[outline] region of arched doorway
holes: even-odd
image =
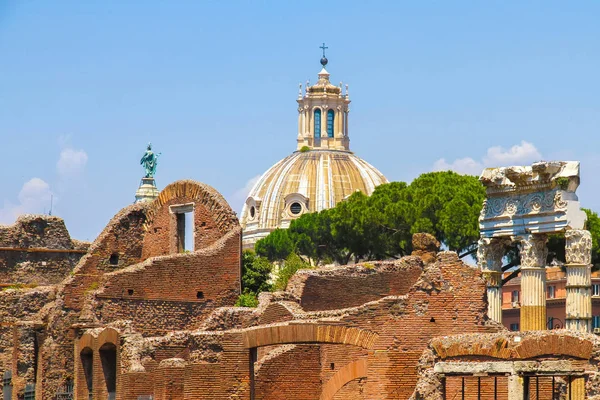
[[[117,365],[117,351],[116,346],[112,343],[106,343],[100,347],[99,352],[107,392],[108,396],[108,400],[114,400],[116,397],[116,387]]]
[[[258,397],[256,394],[255,365],[258,361],[258,348],[277,345],[311,345],[334,344],[356,346],[367,350],[372,348],[379,336],[373,332],[362,329],[337,325],[313,324],[281,324],[264,327],[249,328],[243,332],[242,339],[245,348],[249,349],[250,353],[249,361],[250,367],[249,375],[250,381],[250,400],[254,400]],[[295,363],[291,360],[286,366]]]
[[[93,351],[90,347],[86,347],[80,351],[80,356],[81,362],[83,367],[88,395],[90,399],[93,392]]]

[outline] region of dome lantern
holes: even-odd
[[[304,148],[314,149],[318,148],[349,151],[348,122],[349,105],[350,101],[348,95],[342,93],[342,86],[335,86],[330,81],[330,75],[326,68],[328,60],[325,56],[326,47],[323,43],[323,56],[320,61],[322,68],[318,75],[318,82],[310,87],[307,83],[305,95],[297,99],[299,107],[297,150]]]

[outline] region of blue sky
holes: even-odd
[[[0,0],[0,223],[12,223],[17,213],[47,211],[53,194],[55,214],[64,218],[73,237],[92,241],[119,209],[131,203],[143,171],[138,162],[150,140],[161,156],[156,179],[160,188],[177,179],[192,178],[215,186],[239,212],[250,181],[295,149],[297,126],[296,96],[298,83],[317,79],[321,42],[327,42],[331,81],[349,83],[351,96],[350,133],[352,150],[382,171],[391,180],[411,180],[422,172],[448,168],[477,174],[485,166],[524,164],[541,159],[569,159],[582,161],[582,183],[578,192],[583,205],[600,211],[600,137],[600,3],[591,1],[382,2],[346,1],[136,1]]]

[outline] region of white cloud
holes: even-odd
[[[8,201],[4,201],[4,206],[0,210],[0,223],[13,223],[19,215],[28,213],[39,214],[49,210],[52,194],[49,184],[40,178],[32,178],[23,185],[17,197],[18,204],[14,204]]]
[[[463,174],[480,175],[483,169],[489,167],[498,167],[514,165],[527,165],[542,159],[542,155],[533,144],[522,140],[521,143],[513,146],[508,149],[498,146],[490,147],[480,161],[478,161],[470,157],[461,158],[449,163],[443,158],[435,161],[432,167],[432,171],[438,171],[451,170]]]
[[[443,158],[436,161],[433,166],[433,171],[444,171],[451,170],[463,174],[476,175],[480,174],[483,169],[483,165],[480,163],[469,157],[465,157],[467,158],[458,159],[449,164],[444,158]]]
[[[520,145],[513,145],[510,149],[506,150],[500,146],[491,147],[487,151],[487,155],[482,159],[486,167],[497,166],[522,165],[530,164],[535,161],[540,161],[542,157],[541,153],[537,149],[533,144],[522,140]]]
[[[63,177],[71,177],[79,175],[83,170],[87,163],[88,157],[87,153],[83,149],[76,150],[70,147],[67,147],[62,150],[58,161],[56,166],[59,174]]]

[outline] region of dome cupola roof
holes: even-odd
[[[330,74],[325,68],[328,62],[324,52],[327,47],[323,44],[322,68],[318,75],[318,82],[311,86],[307,83],[303,93],[301,84],[297,100],[298,106],[298,122],[297,151],[277,163],[264,173],[254,186],[246,200],[242,213],[243,243],[244,248],[252,248],[256,242],[278,228],[287,228],[292,220],[306,213],[321,211],[333,207],[356,191],[370,195],[378,185],[388,182],[386,178],[374,167],[351,152],[349,148],[348,123],[350,101],[347,86],[344,94],[341,82],[338,87],[330,83]]]

